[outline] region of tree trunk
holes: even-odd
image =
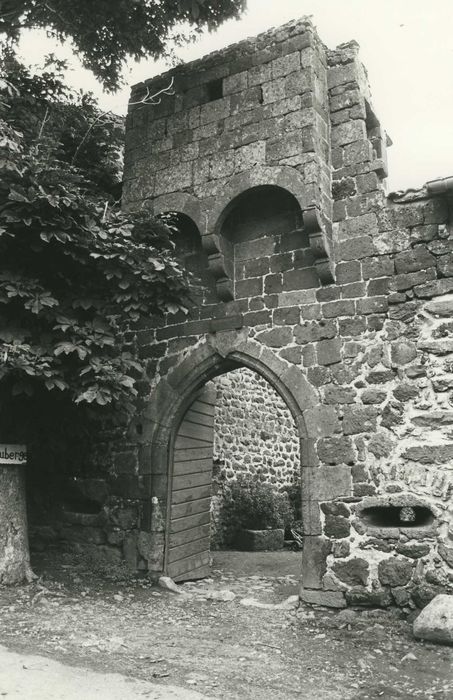
[[[27,525],[24,466],[10,466],[0,465],[0,584],[8,585],[21,583],[25,581],[29,582],[35,578],[30,566]]]

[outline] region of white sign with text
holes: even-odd
[[[26,464],[27,460],[27,449],[26,445],[16,444],[0,444],[0,464],[7,465],[19,465]]]

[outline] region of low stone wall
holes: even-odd
[[[127,499],[113,494],[108,478],[94,478],[74,477],[60,481],[54,508],[35,506],[37,492],[31,504],[29,515],[29,525],[30,545],[32,551],[42,551],[52,545],[70,549],[83,555],[95,569],[106,572],[110,572],[125,565],[135,569],[137,564],[136,558],[138,523],[142,514],[140,501],[136,499]]]

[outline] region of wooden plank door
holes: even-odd
[[[173,451],[173,463],[170,467],[170,491],[169,503],[170,515],[168,529],[166,556],[166,566],[167,574],[176,581],[191,580],[210,576],[210,516],[214,429],[215,388],[207,385],[198,395],[187,411],[175,435]]]

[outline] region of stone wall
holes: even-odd
[[[224,519],[222,508],[226,486],[240,475],[247,475],[251,478],[272,484],[277,491],[300,484],[300,454],[298,433],[291,413],[283,400],[267,381],[254,372],[244,368],[231,371],[212,380],[216,388],[216,402],[214,432],[214,460],[211,511],[211,545],[220,548],[229,540],[231,524]]]
[[[214,461],[219,463],[221,479],[226,481],[234,479],[240,474],[248,474],[260,480],[273,484],[277,489],[294,484],[300,476],[299,440],[293,417],[282,399],[266,380],[248,369],[239,369],[221,376],[213,380],[217,390],[217,399],[215,417],[214,448]]]
[[[177,211],[191,223],[191,250],[184,253],[204,271],[205,288],[189,313],[132,329],[148,367],[148,380],[140,387],[146,408],[133,425],[112,466],[112,479],[121,481],[123,498],[137,498],[141,504],[136,540],[136,565],[157,573],[163,566],[162,536],[150,527],[156,503],[165,514],[169,484],[167,454],[169,436],[193,390],[216,375],[244,365],[262,374],[286,399],[301,439],[301,466],[304,537],[302,598],[309,602],[338,606],[347,604],[422,605],[438,591],[453,589],[453,443],[451,430],[453,407],[453,249],[451,188],[447,183],[386,197],[385,188],[387,139],[372,108],[369,88],[355,42],[328,51],[308,20],[299,20],[133,88],[133,103],[165,86],[174,75],[175,95],[156,105],[132,105],[128,116],[124,206],[149,208],[150,212]]]

